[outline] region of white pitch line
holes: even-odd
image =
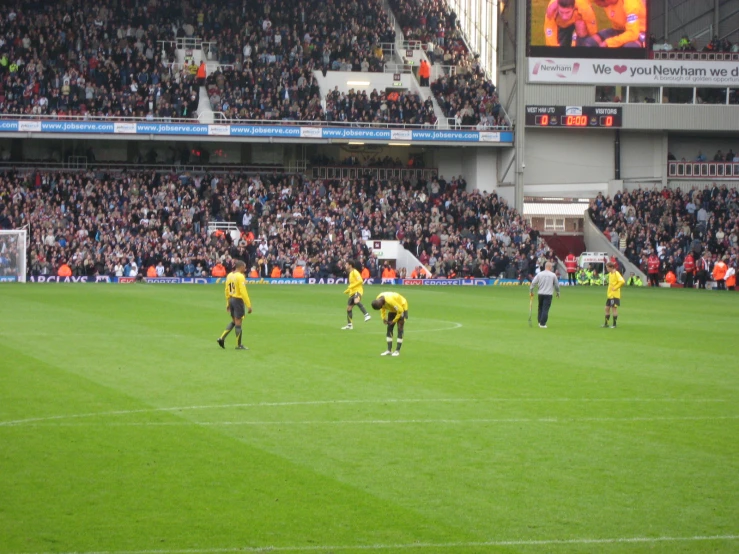
[[[627,544],[672,542],[739,541],[739,535],[707,535],[702,536],[672,537],[668,536],[656,537],[645,537],[557,539],[525,540],[502,540],[436,543],[421,542],[413,543],[357,545],[317,545],[295,546],[245,546],[229,548],[197,549],[154,549],[150,550],[94,551],[15,553],[13,554],[225,554],[243,552],[314,552],[364,550],[388,550],[477,548],[484,547],[527,546],[589,545],[606,544]]]
[[[482,398],[436,398],[424,399],[358,399],[270,402],[225,404],[221,405],[204,405],[139,409],[135,410],[119,410],[104,412],[47,416],[5,421],[0,421],[0,426],[12,426],[38,422],[59,420],[146,413],[187,411],[196,410],[211,410],[241,408],[281,407],[302,406],[373,404],[414,403],[498,403],[533,402],[539,403],[554,402],[584,402],[588,403],[613,402],[642,402],[647,403],[652,402],[685,403],[689,402],[708,403],[717,403],[728,402],[724,399],[656,398]]]
[[[13,337],[18,335],[40,337],[91,337],[108,336],[110,333],[90,331],[92,332],[76,332],[72,333],[33,331],[27,332],[6,332],[0,331],[0,336],[4,336]],[[408,331],[414,334],[421,333],[448,331],[459,329],[463,327],[462,323],[444,320],[425,319],[419,321],[433,321],[452,324],[448,326],[428,329],[412,329]],[[145,338],[149,337],[160,338],[185,338],[187,335],[182,335],[170,333],[138,333],[125,335],[130,338]],[[295,333],[281,334],[281,336],[324,336],[333,331],[333,327],[324,332],[308,333]],[[260,332],[255,332],[250,336],[261,336]],[[380,333],[373,332],[370,334],[384,334],[384,331]]]
[[[462,419],[435,419],[361,420],[293,420],[271,421],[183,421],[161,422],[110,422],[52,423],[35,422],[25,425],[25,427],[155,427],[182,426],[280,426],[315,425],[389,425],[438,424],[442,425],[532,423],[545,423],[549,424],[566,423],[615,422],[701,421],[712,421],[739,420],[739,414],[730,416],[679,416],[610,417],[560,418],[556,417],[534,418],[484,418]]]

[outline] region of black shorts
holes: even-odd
[[[616,307],[620,306],[620,299],[618,298],[610,298],[612,299],[607,299],[606,304],[607,307]]]
[[[347,305],[349,306],[353,306],[361,301],[361,299],[362,295],[359,293],[355,293],[349,297]]]
[[[388,325],[389,324],[393,324],[392,321],[396,318],[397,314],[396,312],[389,312],[387,316]],[[405,311],[401,316],[402,321],[403,320],[407,320],[409,316],[408,315],[408,311]]]
[[[575,25],[573,24],[567,27],[558,27],[558,43],[560,48],[570,48],[572,45],[573,34],[575,33]]]
[[[245,315],[245,304],[242,298],[229,298],[229,311],[232,317],[236,319],[242,319]]]

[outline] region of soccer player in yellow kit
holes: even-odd
[[[236,262],[235,270],[227,275],[225,288],[226,306],[227,311],[230,313],[232,320],[217,341],[220,347],[225,349],[225,339],[231,331],[235,327],[237,340],[237,350],[245,350],[249,349],[242,344],[242,321],[245,315],[245,306],[248,310],[248,314],[252,314],[252,307],[246,287],[246,277],[245,279],[246,264],[240,260]]]
[[[605,265],[609,274],[607,293],[607,299],[605,309],[605,321],[603,327],[609,327],[609,320],[611,313],[613,314],[613,325],[610,327],[615,329],[617,325],[618,307],[620,306],[621,290],[625,283],[623,276],[617,271],[615,263],[609,262]]]
[[[347,306],[347,324],[341,330],[353,330],[352,315],[354,305],[357,305],[364,315],[365,322],[369,321],[371,317],[362,303],[361,300],[363,293],[363,280],[359,271],[360,264],[356,261],[350,261],[346,263],[345,268],[348,274],[349,280],[349,286],[343,293],[349,295]]]
[[[591,35],[583,41],[583,46],[613,48],[623,47],[628,48],[646,48],[646,10],[643,0],[592,0],[596,6],[603,8],[612,25],[611,29],[605,29]]]
[[[572,46],[579,46],[585,38],[597,32],[597,24],[593,10],[589,0],[551,0],[546,11],[544,29],[546,46],[568,48]]]
[[[382,356],[392,355],[393,356],[399,356],[403,341],[404,333],[404,326],[405,322],[408,318],[408,303],[406,299],[398,293],[388,292],[382,292],[372,303],[373,309],[380,310],[383,322],[387,327],[387,350],[381,353]],[[392,352],[393,338],[393,333],[396,322],[398,326],[398,334],[396,344],[396,350]]]

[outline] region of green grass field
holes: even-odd
[[[604,289],[565,289],[553,307],[549,329],[528,328],[528,290],[521,288],[404,288],[411,307],[405,342],[400,358],[381,357],[385,334],[378,316],[365,325],[357,315],[354,332],[341,331],[345,298],[340,287],[252,286],[253,314],[246,319],[246,352],[219,349],[215,340],[227,322],[221,286],[113,285],[0,285],[0,553],[101,552],[140,554],[255,552],[384,553],[530,553],[739,552],[739,365],[737,361],[739,294],[680,290],[626,290],[618,330],[601,329]],[[366,301],[381,291],[368,286]]]
[[[550,0],[531,0],[530,22],[531,46],[545,46],[544,24],[546,11],[549,4]],[[604,10],[595,5],[591,1],[596,18],[599,30],[611,28],[612,25]]]

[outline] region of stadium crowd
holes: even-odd
[[[45,115],[107,115],[115,117],[190,117],[197,103],[192,76],[170,71],[157,40],[174,40],[178,29],[173,24],[182,13],[178,3],[166,1],[137,6],[124,2],[104,5],[82,0],[61,4],[38,2],[5,2],[0,9],[0,112],[10,114]]]
[[[393,124],[431,125],[436,123],[432,102],[429,98],[424,102],[418,94],[408,92],[402,93],[394,92],[388,93],[375,90],[368,94],[364,91],[356,91],[352,90],[345,94],[335,90],[327,94],[326,111],[326,119],[330,121],[379,122]]]
[[[381,71],[383,63],[382,42],[394,42],[394,32],[379,0],[367,0],[339,4],[317,0],[227,1],[212,11],[204,1],[180,3],[167,0],[145,3],[119,2],[109,5],[80,0],[60,4],[16,1],[0,5],[0,113],[55,116],[100,115],[115,117],[192,117],[197,106],[196,65],[176,65],[173,46],[180,38],[195,36],[218,43],[217,58],[237,73],[227,81],[237,90],[222,90],[229,104],[243,108],[255,119],[284,103],[284,88],[298,96],[303,93],[296,81],[307,77],[307,88],[313,86],[310,70],[323,66],[345,69]],[[217,75],[210,83],[217,84]]]
[[[297,175],[203,175],[126,172],[115,175],[87,173],[38,173],[23,175],[11,173],[0,175],[0,228],[30,227],[29,273],[33,275],[57,275],[62,269],[74,275],[108,275],[211,276],[218,264],[230,269],[234,258],[247,260],[253,275],[270,276],[304,275],[318,277],[345,276],[341,261],[354,257],[361,259],[372,277],[381,277],[385,269],[365,246],[365,239],[399,240],[437,277],[472,277],[503,276],[522,279],[534,274],[553,253],[519,215],[498,196],[466,191],[466,182],[460,176],[447,181],[441,176],[429,181],[309,180]],[[208,232],[208,221],[234,221],[241,231],[241,239],[234,240],[228,233]]]
[[[654,273],[656,267],[660,278],[672,271],[679,281],[685,272],[685,258],[691,252],[694,263],[707,252],[710,260],[707,271],[711,271],[717,262],[726,258],[727,265],[736,268],[739,260],[739,195],[737,189],[715,184],[702,188],[694,187],[689,190],[663,188],[659,190],[638,189],[628,192],[619,192],[612,198],[601,195],[591,202],[588,212],[593,220],[611,242],[645,273]],[[652,266],[650,271],[650,255],[655,255]]]

